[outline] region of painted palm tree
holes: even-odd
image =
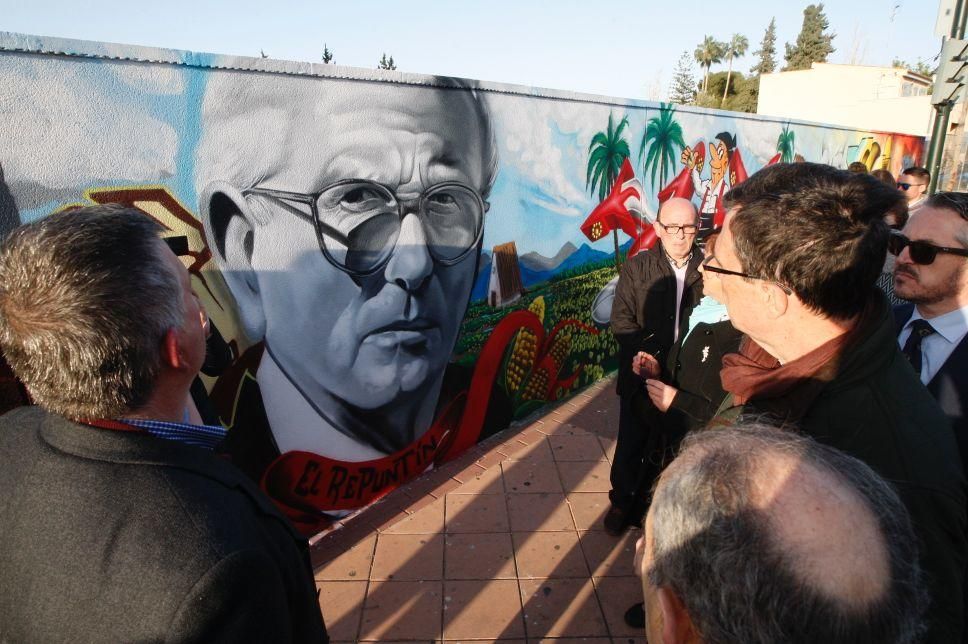
[[[776,151],[781,155],[781,163],[790,163],[794,161],[795,155],[795,133],[790,129],[789,124],[785,124],[778,138]]]
[[[663,188],[666,184],[667,172],[675,170],[675,165],[686,145],[684,141],[682,127],[674,118],[675,106],[670,103],[661,103],[659,115],[650,119],[643,134],[638,158],[641,163],[645,153],[645,161],[642,165],[643,175],[649,174],[651,178],[651,184],[653,188]],[[659,181],[656,185],[656,174],[659,174]]]
[[[705,93],[708,87],[708,82],[711,65],[720,63],[725,53],[725,44],[715,40],[712,36],[706,36],[704,40],[697,48],[694,53],[694,57],[705,70],[704,80],[702,86],[702,92]]]
[[[597,189],[599,201],[603,201],[609,193],[620,171],[623,161],[631,156],[628,142],[623,137],[623,132],[628,123],[628,117],[623,117],[616,128],[610,112],[606,131],[596,133],[589,146],[589,157],[586,175],[586,187],[593,196]],[[620,264],[617,230],[613,230],[616,267]]]
[[[724,105],[727,96],[731,78],[732,63],[734,58],[742,57],[747,51],[749,44],[748,39],[744,36],[740,34],[733,34],[732,38],[726,45],[725,54],[728,60],[728,71],[721,107]]]

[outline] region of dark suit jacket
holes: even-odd
[[[33,407],[15,410],[0,418],[0,601],[0,641],[23,642],[97,641],[288,642],[326,642],[327,638],[316,595],[306,544],[272,505],[235,467],[204,450],[140,433],[107,430],[81,425]]]
[[[631,360],[637,352],[644,351],[656,357],[663,364],[675,339],[676,294],[677,290],[675,276],[661,244],[657,243],[654,247],[633,257],[623,264],[616,288],[611,317],[611,329],[619,345],[617,391],[619,395],[632,395],[643,390],[642,381],[631,371]],[[702,260],[702,252],[696,247],[687,268],[683,293],[679,306],[679,329],[681,335],[687,329],[689,315],[702,296],[702,277],[697,270]]]
[[[968,467],[968,336],[965,336],[929,383],[927,387],[951,422],[957,443],[963,468]],[[899,334],[914,312],[914,304],[905,304],[894,308],[895,321],[897,334]]]

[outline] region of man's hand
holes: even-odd
[[[641,378],[655,378],[659,376],[660,372],[659,364],[656,358],[650,354],[640,351],[632,358],[632,369],[635,374]]]
[[[648,394],[653,403],[659,411],[666,412],[671,405],[678,391],[678,389],[655,379],[646,379],[646,385]]]

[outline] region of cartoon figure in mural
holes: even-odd
[[[243,331],[254,344],[238,362],[234,381],[224,378],[215,389],[236,386],[238,403],[229,437],[234,460],[255,477],[281,477],[305,508],[356,508],[390,481],[410,477],[427,468],[453,426],[446,426],[448,413],[438,411],[447,366],[476,274],[488,197],[498,165],[489,116],[483,101],[468,88],[450,87],[451,91],[360,84],[351,92],[329,92],[325,81],[284,78],[252,83],[246,75],[221,74],[210,81],[202,109],[206,126],[196,154],[201,217],[217,264],[235,298]],[[263,475],[276,455],[300,453],[303,458]],[[360,464],[355,470],[337,464]]]

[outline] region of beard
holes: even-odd
[[[925,286],[919,280],[917,269],[913,269],[907,266],[895,266],[894,271],[895,282],[894,287],[895,295],[914,304],[923,305],[930,305],[937,304],[956,295],[959,288],[963,281],[966,266],[962,264],[943,279],[938,279],[933,286]],[[907,282],[898,283],[897,275],[904,275],[908,278]]]

